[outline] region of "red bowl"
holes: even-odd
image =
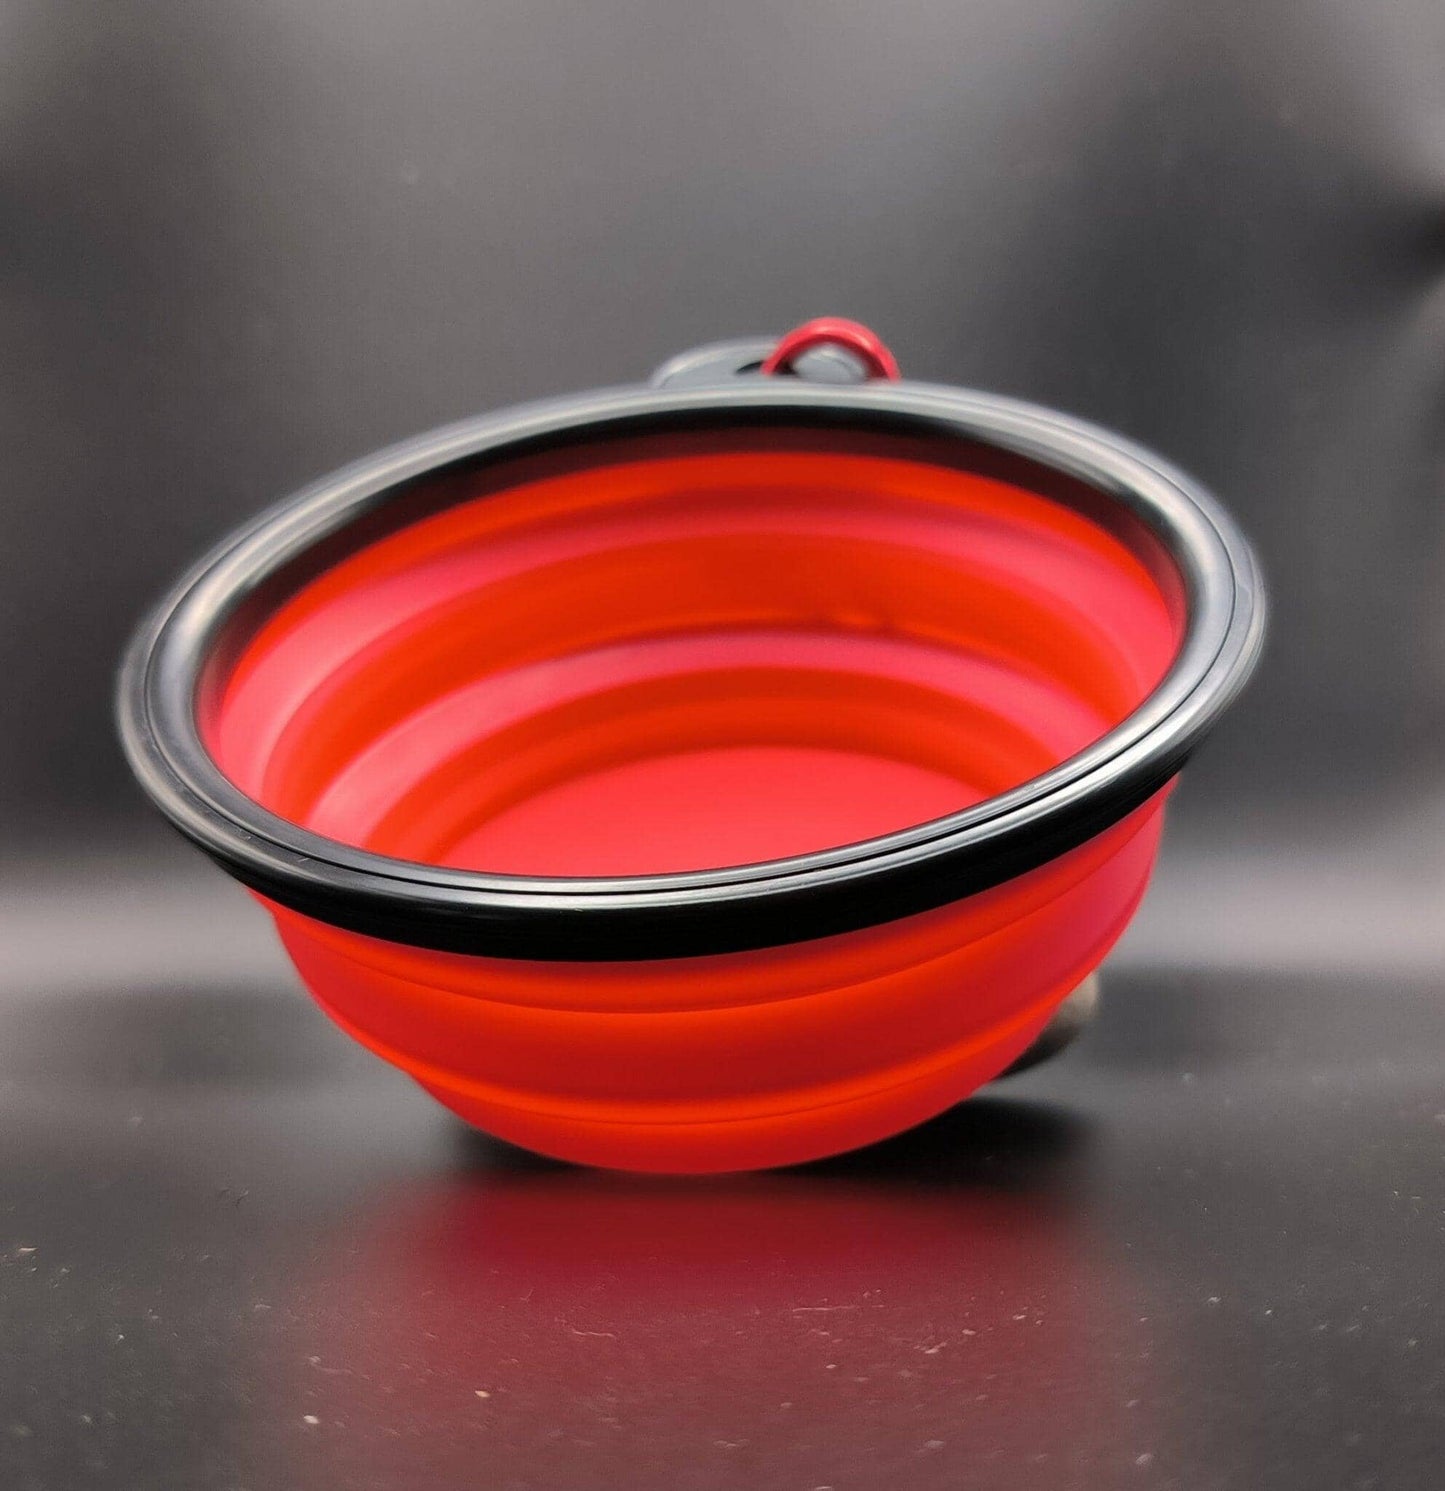
[[[850,323],[826,323],[773,343],[728,344],[674,360],[652,385],[533,406],[435,433],[349,469],[273,509],[194,568],[136,635],[121,676],[121,736],[141,783],[175,824],[266,902],[302,978],[331,1017],[469,1121],[533,1150],[595,1164],[663,1171],[732,1170],[801,1161],[877,1140],[942,1110],[1009,1066],[1108,951],[1145,891],[1172,777],[1245,680],[1259,649],[1263,606],[1249,547],[1212,499],[1147,453],[1090,426],[1008,400],[892,380],[817,382],[788,370],[817,341],[813,372],[890,374],[887,351]]]

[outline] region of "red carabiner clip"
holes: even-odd
[[[841,317],[820,317],[804,323],[783,336],[760,367],[764,374],[787,373],[802,354],[815,347],[829,345],[840,347],[860,360],[871,378],[898,380],[901,374],[897,361],[888,348],[874,332],[859,323]]]

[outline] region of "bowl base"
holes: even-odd
[[[1048,1023],[1028,1048],[993,1080],[998,1081],[1023,1072],[1055,1057],[1071,1046],[1096,1017],[1100,998],[1100,978],[1095,972],[1082,982],[1058,1007]]]
[[[755,745],[679,751],[580,774],[528,797],[478,825],[441,856],[452,866],[533,875],[628,875],[719,868],[763,861],[856,842],[957,810],[983,795],[954,778],[909,762],[856,751],[776,745]]]

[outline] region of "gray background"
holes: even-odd
[[[1440,754],[1445,618],[1440,454],[1445,381],[1445,12],[1432,0],[1150,4],[1100,0],[684,5],[673,0],[156,3],[0,2],[0,822],[0,1465],[6,1486],[638,1486],[859,1487],[918,1485],[1428,1486],[1442,1441],[1440,1296],[1445,810]],[[304,1002],[246,900],[149,818],[111,740],[109,679],[128,626],[186,560],[264,503],[348,458],[448,418],[554,391],[631,380],[693,342],[778,329],[827,311],[874,324],[912,375],[1000,390],[1079,412],[1154,445],[1217,489],[1259,543],[1276,605],[1268,658],[1248,698],[1188,773],[1155,891],[1116,961],[1103,1023],[1066,1061],[869,1157],[766,1181],[662,1190],[542,1168],[455,1133],[419,1093],[350,1049]]]

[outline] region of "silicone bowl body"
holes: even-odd
[[[1009,1066],[1108,951],[1142,896],[1157,849],[1164,800],[1179,764],[1242,681],[1258,648],[1260,604],[1249,550],[1208,498],[1115,437],[1009,402],[904,384],[835,388],[757,376],[724,388],[597,395],[449,430],[344,473],[276,509],[198,565],[137,635],[121,684],[121,728],[141,781],[180,827],[263,898],[304,981],[331,1018],[470,1122],[528,1148],[591,1164],[692,1173],[786,1164],[866,1144],[939,1112]]]

